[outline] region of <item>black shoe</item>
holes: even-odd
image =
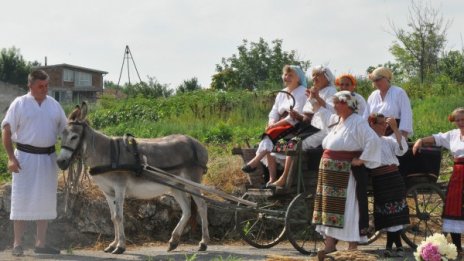
[[[386,257],[392,257],[394,256],[393,252],[391,248],[386,248],[383,253],[383,256]]]
[[[24,255],[24,251],[22,247],[22,246],[19,245],[19,246],[14,247],[12,251],[12,255],[15,256],[22,256]]]
[[[404,257],[404,248],[402,247],[397,247],[396,250],[396,255],[399,257]]]
[[[55,254],[60,254],[60,250],[46,245],[43,247],[35,247],[34,252],[38,254],[52,254],[57,255]]]
[[[240,169],[244,172],[247,173],[255,172],[254,171],[258,168],[254,167],[251,167],[251,166],[247,164],[245,165]]]

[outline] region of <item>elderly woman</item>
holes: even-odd
[[[333,95],[337,92],[334,83],[335,78],[329,68],[321,65],[312,69],[312,73],[313,87],[307,90],[306,91],[308,97],[311,93],[313,98],[322,106],[333,112],[334,112]],[[302,149],[307,150],[311,148],[315,148],[321,145],[323,138],[327,135],[327,131],[324,130],[319,118],[313,116],[314,114],[311,102],[308,100],[303,108],[303,113],[299,113],[296,110],[290,111],[290,116],[294,119],[306,124],[301,124],[302,127],[310,125],[321,130],[302,140]],[[284,170],[280,178],[275,182],[270,184],[271,186],[284,187],[293,161],[291,156],[287,156],[285,160]]]
[[[298,121],[291,117],[289,112],[293,111],[302,112],[302,109],[306,101],[305,93],[307,85],[305,74],[299,66],[291,65],[286,65],[283,69],[283,73],[282,77],[285,87],[283,91],[291,93],[295,100],[294,108],[293,106],[291,97],[284,93],[278,93],[273,106],[269,114],[268,124],[262,139],[257,150],[255,157],[242,167],[242,171],[247,172],[253,172],[260,163],[261,159],[266,164],[269,170],[269,184],[276,180],[276,160],[271,154],[274,144],[281,138],[291,133],[294,129]]]
[[[463,206],[464,180],[464,107],[456,108],[449,117],[449,122],[454,122],[457,128],[445,133],[440,133],[427,137],[419,139],[416,141],[413,147],[413,154],[416,154],[422,146],[426,145],[428,146],[433,145],[445,147],[449,150],[454,158],[454,163],[453,172],[448,184],[443,215],[443,226],[442,231],[451,233],[452,241],[456,246],[458,253],[462,254],[461,235],[464,231],[464,214],[462,206]]]
[[[363,117],[364,113],[366,106],[366,101],[363,96],[355,92],[355,91],[357,84],[356,78],[353,75],[349,74],[341,74],[336,80],[334,84],[340,88],[340,91],[350,91],[355,98],[356,98],[358,106],[356,107],[358,108],[357,113]]]
[[[392,118],[386,118],[381,114],[374,113],[369,116],[368,121],[371,127],[381,139],[381,166],[370,171],[372,178],[372,183],[374,194],[374,218],[375,230],[387,230],[387,237],[386,248],[384,254],[387,258],[393,256],[392,247],[394,242],[396,246],[396,251],[398,256],[403,256],[404,252],[401,241],[400,234],[404,226],[409,223],[409,212],[406,200],[406,186],[402,176],[398,169],[399,163],[397,156],[402,156],[408,151],[408,145],[406,139],[399,131],[397,125],[396,120]],[[384,136],[388,125],[390,126],[394,134],[390,136]]]
[[[363,235],[360,226],[360,211],[356,189],[357,183],[353,173],[356,168],[364,165],[370,168],[374,168],[380,166],[380,139],[363,118],[355,113],[357,106],[356,100],[349,91],[339,91],[333,97],[334,108],[337,114],[332,113],[317,102],[313,100],[314,115],[320,117],[323,124],[329,131],[322,144],[324,150],[320,165],[312,223],[317,225],[316,230],[325,237],[325,249],[318,252],[318,257],[323,259],[326,253],[335,251],[335,245],[337,240],[349,241],[349,250],[357,249],[357,242],[367,241],[367,237]]]
[[[396,118],[400,131],[406,138],[412,134],[413,130],[413,116],[409,98],[406,92],[401,88],[397,86],[391,85],[391,82],[393,77],[392,72],[389,68],[383,67],[378,67],[369,76],[376,89],[368,98],[367,103],[367,107],[363,116],[367,120],[370,113],[380,113],[390,118]],[[387,135],[391,135],[392,131],[389,127],[387,130]]]

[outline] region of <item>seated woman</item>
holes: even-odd
[[[453,172],[448,184],[443,214],[443,223],[442,232],[451,233],[452,242],[455,245],[460,256],[462,256],[461,234],[464,232],[464,211],[462,207],[463,206],[464,182],[464,107],[461,107],[454,110],[449,117],[449,121],[454,123],[457,128],[447,132],[443,133],[434,134],[431,136],[419,139],[415,143],[413,147],[413,154],[418,153],[420,148],[425,145],[432,146],[430,145],[442,146],[449,150],[454,158],[454,163]]]
[[[283,73],[282,77],[285,87],[283,90],[292,94],[295,99],[295,104],[292,108],[292,100],[290,96],[284,93],[278,93],[273,106],[269,114],[269,121],[258,148],[256,152],[256,156],[242,167],[242,171],[249,173],[254,171],[262,159],[265,165],[266,163],[269,170],[269,174],[270,178],[268,184],[273,183],[276,179],[276,159],[271,155],[275,142],[293,131],[297,121],[289,115],[290,110],[301,112],[306,100],[305,92],[307,85],[306,79],[303,71],[299,66],[291,65],[286,65],[283,69]]]
[[[363,116],[366,106],[366,101],[363,96],[355,92],[356,87],[357,83],[356,79],[353,75],[349,74],[341,74],[336,80],[334,84],[340,88],[340,91],[350,91],[355,97],[357,101],[357,114]]]
[[[387,117],[396,119],[398,124],[399,129],[403,136],[407,137],[413,134],[413,116],[409,98],[406,92],[401,88],[391,84],[393,77],[392,71],[388,68],[384,67],[377,67],[369,76],[370,80],[372,81],[374,86],[377,90],[372,92],[367,101],[367,106],[363,116],[366,120],[371,113],[381,113]],[[392,133],[391,129],[387,127],[387,135],[391,135]]]
[[[387,231],[387,237],[386,248],[384,254],[387,258],[393,256],[392,247],[394,242],[396,246],[396,251],[398,256],[403,256],[404,252],[401,241],[400,234],[404,225],[409,224],[409,211],[406,199],[406,186],[402,176],[398,169],[399,163],[397,156],[402,156],[408,151],[408,145],[404,136],[402,136],[398,129],[396,120],[392,118],[386,118],[381,114],[371,114],[368,119],[369,124],[381,139],[381,166],[370,171],[370,176],[372,177],[372,181],[374,196],[374,222],[376,231],[383,229]],[[390,136],[384,136],[388,125],[394,134]]]
[[[335,245],[338,240],[349,241],[349,250],[357,250],[357,242],[366,242],[368,238],[364,235],[360,220],[362,214],[358,200],[357,189],[357,182],[354,175],[355,168],[364,165],[369,168],[375,168],[379,166],[381,161],[381,143],[379,138],[362,117],[355,113],[357,106],[357,101],[349,91],[340,91],[335,94],[333,98],[335,114],[314,102],[313,107],[315,112],[315,117],[320,117],[321,121],[328,130],[327,136],[323,139],[322,146],[324,151],[321,159],[312,220],[312,224],[316,224],[316,229],[325,239],[325,248],[317,253],[319,260],[323,260],[326,253],[335,251]]]
[[[307,97],[311,93],[313,98],[322,106],[334,112],[333,105],[333,95],[337,92],[335,86],[333,85],[335,78],[329,68],[321,65],[312,69],[312,73],[313,87],[306,91]],[[322,140],[326,136],[327,132],[326,130],[322,129],[322,125],[319,118],[313,118],[313,112],[312,105],[308,100],[303,108],[303,113],[299,113],[294,110],[290,111],[290,116],[294,119],[298,120],[304,126],[309,124],[321,130],[302,140],[302,149],[305,150],[318,147],[322,144]],[[273,186],[280,187],[285,186],[293,161],[292,156],[287,156],[285,159],[284,170],[281,177],[275,182],[270,184]]]

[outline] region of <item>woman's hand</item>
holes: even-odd
[[[320,98],[319,93],[319,89],[318,89],[314,87],[311,88],[306,90],[307,95],[309,99],[313,98],[316,99]]]
[[[292,109],[292,110],[289,111],[289,115],[294,119],[301,122],[302,120],[303,122],[303,115],[301,115],[301,114],[297,112]]]
[[[398,128],[397,124],[396,119],[388,117],[386,118],[386,122],[391,128],[394,132],[398,129]]]
[[[365,162],[365,161],[358,158],[353,158],[351,164],[351,165],[356,166],[362,166]]]
[[[415,143],[412,149],[413,155],[416,155],[417,151],[422,147],[423,143],[422,139],[418,139]]]

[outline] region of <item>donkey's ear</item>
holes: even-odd
[[[80,113],[80,106],[78,105],[76,105],[73,111],[72,110],[68,117],[68,121],[75,121],[79,119]]]
[[[86,102],[82,102],[81,106],[80,119],[82,121],[84,121],[86,118],[88,110],[88,107]]]

